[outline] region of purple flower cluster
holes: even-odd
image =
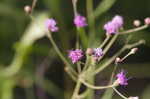
[[[128,85],[127,81],[129,80],[126,78],[126,73],[122,70],[121,72],[116,75],[118,83],[121,85]]]
[[[86,19],[84,16],[78,15],[76,17],[75,15],[74,21],[74,25],[75,23],[76,27],[83,27],[87,26]]]
[[[123,25],[123,18],[120,16],[116,15],[112,20],[108,22],[104,25],[104,29],[105,29],[107,34],[116,34],[118,31]]]
[[[57,32],[58,31],[58,27],[56,26],[57,24],[55,20],[51,18],[52,19],[47,19],[45,22],[46,28],[52,32]]]
[[[75,49],[77,50],[70,50],[69,53],[69,57],[74,65],[75,62],[76,63],[82,59],[83,55],[83,51],[79,49]]]

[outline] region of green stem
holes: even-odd
[[[36,6],[37,0],[33,0],[31,9],[32,9],[31,13],[33,13],[35,6]]]
[[[72,0],[73,7],[74,15],[75,17],[77,14],[77,1],[79,0]]]
[[[81,42],[83,46],[83,48],[87,48],[88,38],[84,29],[85,28],[77,28],[77,31],[80,38]]]
[[[97,90],[102,89],[111,88],[116,86],[114,84],[106,86],[95,86],[90,84],[86,82],[82,79],[79,80],[83,83],[83,84],[89,88]]]
[[[77,67],[79,75],[81,72],[81,64],[79,63],[77,63]]]
[[[88,55],[86,55],[86,59],[87,57],[86,62],[84,66],[83,70],[84,72],[87,68],[88,70],[89,63],[90,65],[91,57]]]
[[[117,33],[111,40],[104,50],[104,56],[113,44],[119,35]]]
[[[95,32],[95,21],[93,11],[93,0],[89,0],[85,1],[88,3],[86,3],[87,15],[88,19],[89,31],[90,35],[89,33],[90,36],[88,37],[90,38],[89,41],[89,46],[93,45],[92,44],[96,33]]]
[[[62,54],[58,47],[57,46],[51,35],[52,34],[48,32],[47,35],[47,36],[52,44],[55,50],[64,63],[68,66],[69,70],[71,70],[74,75],[77,75],[76,71],[74,71],[74,70],[71,66],[71,65]]]
[[[112,83],[114,78],[113,78],[115,74],[116,68],[117,70],[117,65],[115,65],[112,72],[110,80],[109,84],[110,83],[111,84]]]
[[[78,80],[75,88],[71,99],[77,99],[80,89],[81,84],[80,80]]]
[[[132,29],[127,30],[122,32],[119,32],[119,35],[129,34],[130,33],[139,31],[147,28],[149,25],[143,25],[143,26]]]
[[[69,69],[67,66],[66,69],[65,69],[68,74],[71,78],[72,80],[76,82],[77,80],[76,76],[74,75],[73,74]]]
[[[121,63],[123,61],[128,57],[134,53],[129,52],[129,53],[122,58],[121,59]]]
[[[113,90],[120,96],[124,99],[128,99],[128,98],[121,94],[117,89],[113,87]]]
[[[140,40],[140,41],[132,44],[128,44],[123,47],[111,58],[101,66],[97,69],[95,70],[94,74],[96,74],[100,72],[112,63],[116,58],[117,57],[124,51],[127,49],[130,49],[134,47],[142,44],[146,42],[144,40]]]
[[[109,40],[111,36],[112,35],[107,35],[105,39],[101,45],[100,44],[99,48],[103,48]]]

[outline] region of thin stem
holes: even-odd
[[[89,41],[88,44],[89,42],[88,46],[91,46],[93,42],[95,35],[95,20],[93,10],[93,0],[86,0],[86,6],[87,14],[89,29],[89,35],[90,33],[89,37]]]
[[[128,54],[124,56],[121,60],[121,63],[123,61],[128,57],[134,53],[130,53],[130,51]]]
[[[73,75],[77,75],[77,74],[71,66],[71,65],[66,59],[61,52],[57,46],[51,35],[51,33],[47,32],[47,34],[46,32],[47,36],[52,44],[55,50],[64,63],[67,65],[72,72],[73,73],[75,74]]]
[[[110,35],[106,35],[106,37],[102,44],[99,46],[99,48],[103,48],[109,40],[111,36]]]
[[[143,25],[143,26],[132,29],[127,30],[122,32],[119,32],[119,35],[129,34],[130,33],[139,31],[144,29],[148,27],[150,25]]]
[[[80,80],[78,80],[75,88],[71,99],[78,99],[75,97],[78,97],[78,92],[79,94],[81,84]]]
[[[95,86],[90,84],[86,82],[82,79],[79,80],[83,83],[83,84],[89,88],[97,90],[102,89],[111,88],[116,86],[114,84],[106,86]]]
[[[78,0],[72,0],[73,7],[74,15],[75,17],[77,14],[77,5],[76,7],[77,3]]]
[[[82,64],[78,63],[77,64],[78,73],[81,73],[81,65]]]
[[[33,12],[37,2],[37,0],[33,0],[31,10],[32,8],[31,14]]]
[[[113,81],[113,78],[115,74],[115,72],[117,68],[117,64],[116,64],[113,69],[110,80],[110,85]]]
[[[77,80],[76,76],[74,75],[73,74],[69,69],[68,70],[66,66],[66,69],[65,69],[69,76],[70,76],[72,80],[76,82]]]
[[[79,33],[76,33],[76,47],[78,50],[80,45],[79,44]],[[78,32],[78,27],[77,30]]]
[[[87,56],[86,62],[84,66],[83,71],[84,71],[88,68],[89,64],[89,63],[91,59],[89,55],[86,55],[86,58]]]
[[[104,55],[105,55],[112,45],[115,41],[119,35],[117,33],[111,40],[109,44],[108,44],[104,50]]]
[[[83,48],[87,48],[88,40],[88,38],[84,29],[85,28],[81,28],[77,27],[77,33],[79,37],[80,41],[81,39],[82,46]]]
[[[124,99],[129,99],[126,97],[122,94],[115,88],[113,86],[113,90],[120,96]]]

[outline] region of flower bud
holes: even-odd
[[[28,5],[27,4],[24,8],[24,11],[28,14],[30,14],[32,10],[32,8]]]
[[[130,52],[131,54],[135,54],[137,52],[138,48],[132,48]]]
[[[144,22],[145,20],[145,24],[150,25],[150,17],[146,17],[148,18],[145,18]]]
[[[140,20],[134,20],[133,23],[133,25],[137,27],[140,26],[141,23]]]
[[[117,64],[121,62],[121,60],[118,56],[115,60],[115,64]]]
[[[64,67],[64,69],[67,73],[69,70],[69,68],[68,67]]]
[[[94,52],[95,51],[91,48],[87,48],[86,54],[88,55],[92,55]]]

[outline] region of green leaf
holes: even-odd
[[[116,1],[117,0],[103,0],[98,6],[95,10],[94,13],[95,18],[99,17],[101,15],[105,12],[109,10]]]

